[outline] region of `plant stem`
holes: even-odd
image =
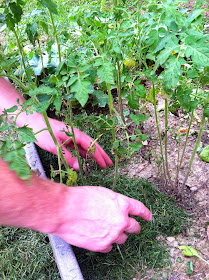
[[[172,188],[173,186],[170,175],[169,171],[168,160],[167,142],[168,136],[168,101],[166,97],[165,100],[165,143],[164,147],[165,151],[165,164],[166,172],[169,182],[171,184]]]
[[[120,111],[121,118],[125,124],[124,112],[123,111],[123,107],[121,93],[121,79],[120,66],[119,59],[117,62],[117,89],[118,99]]]
[[[190,160],[187,173],[185,178],[181,189],[184,187],[187,181],[189,174],[191,170],[192,165],[194,160],[195,154],[196,156],[197,149],[198,149],[201,138],[204,128],[205,122],[205,117],[206,119],[204,112],[203,113],[201,121],[199,133],[197,138],[195,146]]]
[[[81,178],[82,184],[85,185],[84,179],[82,166],[80,158],[79,150],[77,145],[75,137],[74,128],[73,122],[70,123],[70,124],[72,132],[72,136],[75,149],[76,155],[78,161],[80,174]]]
[[[30,89],[24,85],[20,80],[13,75],[8,74],[3,71],[0,75],[0,76],[9,78],[10,79],[20,86],[24,91],[28,91]]]
[[[118,155],[115,154],[115,171],[114,180],[112,188],[112,190],[115,190],[116,186],[116,184],[118,176],[118,164],[119,158],[118,160]],[[107,83],[108,95],[109,101],[110,115],[113,116],[113,112],[114,110],[113,105],[111,92],[110,85],[111,84]],[[116,139],[116,135],[115,130],[116,129],[112,128],[112,134],[114,143]]]
[[[70,123],[72,135],[72,137],[75,149],[76,155],[78,161],[80,174],[82,183],[84,186],[84,179],[82,165],[81,163],[79,151],[75,137],[73,121],[73,118],[72,105],[70,100],[68,100],[67,103],[68,109],[70,113]],[[70,92],[68,87],[66,87],[66,89],[69,96],[70,94]]]
[[[44,113],[43,111],[43,116],[46,124],[47,126],[47,128],[52,138],[57,150],[58,155],[60,155],[60,159],[61,158],[66,169],[67,171],[69,168],[68,164],[64,156],[57,140],[54,134],[49,121],[46,111]],[[61,174],[60,175],[61,177]]]
[[[187,131],[186,138],[185,140],[183,149],[181,157],[180,162],[177,169],[176,178],[175,185],[179,182],[177,182],[178,180],[179,172],[181,168],[182,163],[183,161],[186,148],[187,144],[190,131],[192,122],[193,122],[194,111],[193,109],[191,116],[188,130]]]
[[[58,49],[59,61],[60,63],[61,61],[61,55],[60,44],[58,39],[57,32],[54,22],[53,16],[51,12],[49,11],[50,16],[52,24],[52,25],[54,32],[55,37]]]
[[[25,72],[29,82],[31,82],[31,78],[28,74],[25,63],[24,58],[24,53],[19,39],[16,29],[15,31],[15,27],[13,30],[17,43],[18,48],[21,56],[21,59],[23,66]]]
[[[208,262],[200,256],[198,255],[197,257],[203,261],[207,264],[209,265],[209,262]]]
[[[154,106],[155,118],[158,134],[160,144],[160,148],[161,154],[163,165],[163,170],[165,178],[166,179],[165,163],[164,158],[163,152],[162,139],[161,137],[159,125],[157,113],[156,101],[155,90],[154,84],[152,81],[153,89],[153,94]]]
[[[101,12],[102,12],[104,8],[105,2],[105,0],[102,0],[101,3],[100,13]]]

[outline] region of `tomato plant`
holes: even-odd
[[[129,158],[142,147],[144,142],[147,138],[139,129],[140,124],[146,121],[149,116],[145,111],[146,105],[150,103],[154,104],[156,125],[158,132],[160,148],[164,177],[170,185],[177,185],[178,177],[184,157],[191,126],[197,106],[202,106],[203,112],[197,139],[183,184],[186,184],[205,124],[205,120],[209,115],[209,101],[208,92],[202,89],[208,82],[209,57],[208,50],[209,45],[208,34],[204,33],[202,0],[197,1],[194,9],[188,13],[184,6],[187,0],[163,1],[148,0],[143,2],[135,1],[130,3],[115,1],[111,2],[103,1],[101,3],[85,1],[80,5],[67,4],[61,1],[58,6],[53,0],[40,0],[34,3],[33,11],[29,9],[27,1],[19,0],[15,1],[11,0],[1,5],[1,14],[0,19],[2,32],[5,32],[5,40],[0,52],[0,76],[6,76],[17,85],[29,99],[28,106],[33,110],[43,113],[47,124],[47,112],[48,108],[54,108],[58,116],[62,102],[66,104],[65,109],[70,115],[68,121],[72,130],[72,137],[74,138],[75,117],[73,111],[74,104],[78,104],[83,109],[90,104],[103,108],[107,106],[110,110],[108,115],[91,116],[98,133],[95,141],[99,141],[99,135],[111,130],[112,136],[112,145],[111,149],[115,156],[115,187],[118,174],[119,157]],[[169,128],[168,113],[177,105],[190,114],[190,121],[183,150],[178,162],[176,178],[175,182],[171,179],[168,163],[168,145],[167,141]],[[165,137],[164,142],[161,136],[157,112],[157,97],[161,94],[165,103],[165,125],[164,129]],[[79,159],[80,175],[84,181],[81,161],[76,147],[76,155]],[[145,80],[152,82],[152,88],[146,89],[144,85]],[[61,149],[57,152],[63,160]],[[134,128],[131,132],[129,127],[134,124]],[[119,104],[116,111],[115,100]],[[123,136],[118,138],[118,130]]]

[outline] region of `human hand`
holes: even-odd
[[[40,146],[43,149],[47,151],[57,155],[57,150],[52,138],[47,130],[37,133],[36,137],[38,141],[36,144]],[[87,135],[76,128],[74,128],[74,132],[80,155],[85,158],[87,152],[92,140],[92,138]],[[60,146],[69,139],[69,138],[63,130],[67,131],[66,126],[61,122],[54,119],[49,118],[49,121],[52,128],[54,134]],[[104,151],[98,143],[95,143],[96,148],[93,157],[96,161],[102,168],[106,168],[109,164],[110,167],[113,164],[108,155]],[[78,161],[76,158],[72,157],[72,153],[67,149],[67,147],[75,149],[74,144],[72,138],[62,146],[63,152],[68,164],[77,171],[79,168]],[[39,116],[28,126],[32,125],[36,132],[37,131],[47,126]]]
[[[67,242],[73,245],[93,251],[106,253],[111,251],[113,243],[119,244],[123,244],[128,237],[126,233],[131,233],[138,234],[141,228],[139,223],[133,218],[129,217],[129,215],[133,215],[138,216],[147,221],[151,221],[152,215],[150,211],[144,205],[144,204],[136,200],[114,192],[108,189],[101,187],[86,186],[82,187],[69,188],[65,193],[65,197],[60,215],[60,224],[53,234],[63,239]]]

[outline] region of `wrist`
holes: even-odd
[[[0,224],[6,226],[11,226],[27,228],[47,233],[54,233],[60,224],[64,194],[66,190],[65,186],[40,178],[33,174],[30,180],[29,186],[26,181],[19,178],[15,172],[9,170],[7,163],[0,159],[0,166],[1,170],[0,175]]]

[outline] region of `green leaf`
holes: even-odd
[[[36,22],[32,23],[28,23],[26,27],[26,31],[28,38],[32,44],[34,43],[36,35],[37,37],[38,35],[37,31],[38,27]]]
[[[84,107],[86,103],[87,102],[89,97],[89,93],[91,92],[90,87],[90,82],[85,80],[79,79],[70,87],[71,91],[71,92],[75,93],[74,97],[78,100],[82,107]]]
[[[104,82],[111,84],[114,84],[113,72],[115,68],[114,67],[110,61],[105,61],[103,64],[98,67],[97,74],[101,79],[101,83]]]
[[[61,108],[62,102],[62,95],[60,91],[60,94],[59,94],[54,98],[53,103],[56,108],[56,109],[59,113]]]
[[[9,5],[10,8],[14,16],[14,21],[16,24],[20,22],[22,14],[23,14],[23,12],[22,8],[19,4],[14,2],[10,2]]]
[[[131,92],[126,98],[128,101],[128,106],[131,106],[129,107],[135,110],[138,110],[139,108],[139,97],[134,93],[136,92]]]
[[[39,0],[40,4],[44,7],[48,8],[51,13],[58,15],[57,6],[52,0]]]
[[[170,55],[171,56],[173,51],[177,52],[179,49],[178,43],[178,39],[176,37],[172,37],[172,39],[166,44],[164,49],[161,51],[157,57],[157,62],[156,60],[155,66],[153,70],[155,72],[159,65],[163,65],[167,59],[168,59]]]
[[[185,60],[183,58],[179,58],[174,56],[171,56],[168,61],[166,65],[166,70],[160,74],[159,78],[163,79],[163,83],[169,88],[175,88],[179,80],[179,76],[182,74],[182,70],[181,65],[183,65],[185,64]]]
[[[139,114],[134,115],[132,112],[130,115],[131,120],[133,120],[136,125],[139,125],[140,122],[142,122],[146,121],[149,117],[149,115]]]
[[[16,129],[17,132],[20,140],[22,143],[25,142],[29,143],[32,142],[37,142],[37,140],[33,133],[33,130],[32,129],[27,127],[28,126],[22,126],[24,127],[20,127]]]
[[[197,251],[193,248],[192,247],[183,245],[184,246],[179,246],[179,249],[182,250],[184,251],[182,251],[183,255],[187,256],[191,256],[189,257],[193,256],[197,256],[197,257],[199,256]]]
[[[7,123],[5,124],[0,127],[0,132],[5,131],[9,129],[9,124]]]
[[[142,98],[144,99],[146,96],[146,88],[141,84],[137,85],[136,82],[134,83],[136,90],[136,94]]]
[[[50,104],[47,102],[43,102],[41,103],[32,105],[31,110],[32,111],[36,111],[37,113],[41,113],[45,112],[48,108]]]
[[[70,86],[78,80],[78,76],[76,75],[77,76],[73,76],[68,80],[67,87]]]
[[[131,143],[130,146],[131,147],[133,151],[137,151],[140,150],[143,145],[142,143]]]
[[[30,167],[29,167],[25,158],[25,151],[22,147],[22,144],[18,141],[15,140],[14,143],[8,142],[9,141],[4,142],[3,147],[4,150],[3,155],[3,159],[8,162],[9,162],[9,166],[10,170],[15,170],[20,178],[25,180],[30,178],[31,176],[31,174]],[[13,150],[9,150],[7,149],[11,149],[11,143],[13,147]],[[2,148],[1,151],[2,153]]]
[[[101,107],[105,108],[103,107],[107,106],[105,105],[108,104],[108,95],[103,92],[104,91],[98,90],[96,92],[96,89],[93,93],[93,94],[95,97],[95,99],[93,103],[94,105],[97,104]]]
[[[204,161],[209,162],[209,145],[205,147],[200,154],[200,158]]]
[[[6,110],[7,113],[15,112],[18,108],[16,105]]]
[[[56,88],[52,88],[47,86],[42,86],[38,87],[29,91],[28,94],[28,95],[32,97],[43,94],[47,94],[52,96],[57,95],[57,90]]]
[[[48,26],[46,22],[42,21],[39,22],[39,23],[43,29],[46,34],[48,35],[49,31],[48,33]]]
[[[193,274],[193,265],[191,261],[188,261],[187,264],[187,275],[189,275]]]
[[[191,35],[191,39],[188,43],[189,43],[186,48],[185,53],[185,54],[188,59],[191,55],[193,61],[197,66],[202,67],[208,67],[209,65],[209,51],[208,53],[209,46],[208,42],[205,42],[205,39],[194,42],[194,37],[193,39]],[[185,41],[187,44],[187,41],[190,37]]]

